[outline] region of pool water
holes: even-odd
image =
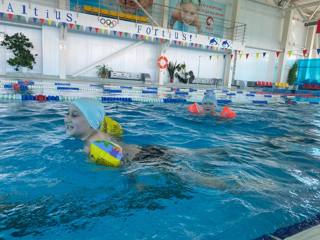
[[[237,240],[254,239],[279,228],[294,224],[314,216],[320,212],[320,109],[310,105],[289,106],[285,105],[260,106],[240,105],[232,106],[239,116],[234,120],[228,121],[191,115],[186,110],[186,105],[170,104],[114,103],[105,104],[106,112],[121,123],[125,130],[124,142],[141,145],[159,145],[168,147],[175,153],[170,160],[155,159],[146,163],[136,162],[118,169],[109,168],[92,164],[81,150],[83,146],[80,141],[69,138],[65,134],[63,118],[67,108],[67,103],[5,102],[0,103],[0,239],[199,239],[210,239]]]

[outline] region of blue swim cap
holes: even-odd
[[[72,102],[72,104],[78,108],[80,110],[87,120],[90,126],[94,129],[99,129],[100,126],[104,118],[105,114],[104,108],[102,104],[96,100],[95,99],[87,98],[79,98]]]
[[[216,106],[217,108],[217,102],[215,94],[213,90],[207,90],[205,93],[205,94],[202,100],[202,104],[212,104]]]

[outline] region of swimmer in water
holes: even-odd
[[[65,117],[65,121],[66,131],[69,136],[82,140],[85,144],[84,149],[85,153],[89,153],[91,144],[99,140],[103,140],[114,143],[122,147],[123,153],[123,165],[130,165],[131,162],[137,162],[171,171],[188,181],[193,181],[205,186],[222,189],[226,189],[226,184],[222,181],[214,177],[199,173],[183,166],[175,166],[171,163],[174,156],[181,154],[188,155],[196,153],[200,155],[209,153],[211,149],[195,149],[191,150],[176,148],[169,148],[162,146],[153,145],[141,146],[123,143],[119,137],[116,137],[109,133],[101,130],[105,114],[104,108],[102,104],[96,100],[88,98],[81,98],[76,100],[69,105],[67,114]],[[169,169],[171,165],[174,166],[171,170]]]

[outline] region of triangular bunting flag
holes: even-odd
[[[294,51],[290,50],[288,52],[288,56],[291,57],[293,52]]]
[[[81,25],[77,24],[76,27],[77,30],[79,31],[81,29]]]
[[[99,33],[100,29],[99,28],[95,28],[95,32],[98,33]]]
[[[5,13],[0,12],[0,18],[3,18],[4,14]]]
[[[113,31],[113,35],[116,36],[117,35],[117,31]]]
[[[101,29],[100,30],[100,31],[102,34],[105,33],[105,29],[103,28]]]
[[[52,20],[49,20],[47,21],[49,26],[51,26],[52,22]]]
[[[303,49],[303,56],[306,57],[308,52],[308,50],[307,49]]]
[[[210,61],[212,58],[211,54],[209,57]]]
[[[67,23],[63,22],[62,24],[65,29],[67,27]]]
[[[249,53],[246,53],[246,59],[248,59],[249,55]]]
[[[280,54],[280,51],[277,51],[276,54],[277,59],[278,58]]]
[[[45,19],[40,18],[40,24],[44,24],[45,23]]]
[[[223,55],[224,60],[226,57],[226,55]]]
[[[317,49],[317,54],[320,55],[320,48]]]
[[[123,33],[123,32],[120,31],[119,33],[119,37],[122,37]]]
[[[260,53],[256,53],[256,58],[259,59],[260,55]]]
[[[263,52],[263,57],[267,56],[266,55],[266,52]]]
[[[13,16],[15,16],[11,13],[8,13],[7,16],[10,21],[13,20]]]
[[[74,24],[70,23],[69,24],[69,28],[72,29],[74,28]]]
[[[91,31],[92,33],[92,27],[88,27],[90,33]]]
[[[232,54],[230,55],[231,59],[232,59],[234,55]]]
[[[38,20],[36,19],[38,18],[32,18],[34,23],[36,24]]]
[[[241,52],[239,55],[240,59],[241,59],[243,54]]]

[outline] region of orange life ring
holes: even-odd
[[[157,61],[157,63],[160,69],[164,69],[167,68],[168,64],[168,60],[167,57],[162,55],[162,56],[159,57]]]

